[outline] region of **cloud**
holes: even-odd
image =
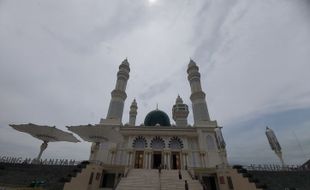
[[[158,83],[151,86],[147,88],[145,92],[143,92],[139,95],[139,99],[144,100],[149,100],[161,93],[165,93],[167,89],[171,86],[171,83],[167,82],[169,81],[164,81],[159,83]]]
[[[267,121],[272,117],[277,121],[283,121],[277,115],[284,116],[286,112],[301,113],[297,110],[307,110],[310,106],[309,70],[310,48],[309,0],[294,1],[286,0],[281,1],[237,0],[227,2],[223,0],[177,1],[158,1],[156,5],[149,6],[147,1],[118,0],[114,1],[40,1],[35,0],[26,2],[12,1],[1,1],[0,12],[0,131],[1,151],[11,155],[18,151],[30,156],[37,153],[38,141],[26,135],[18,133],[9,128],[8,123],[33,123],[53,125],[65,130],[65,125],[74,125],[96,123],[106,115],[110,99],[110,93],[115,85],[117,69],[122,60],[128,57],[131,69],[127,90],[128,97],[125,104],[123,123],[128,122],[129,107],[133,98],[137,97],[138,107],[137,123],[141,123],[148,112],[155,109],[156,103],[172,118],[171,109],[179,93],[189,106],[190,87],[187,78],[186,68],[191,56],[200,67],[202,86],[207,95],[208,108],[212,119],[216,119],[223,126],[231,160],[246,162],[264,160],[268,158],[252,159],[253,150],[264,151],[267,145],[263,136],[252,142],[251,137],[257,133],[261,134],[261,123],[256,120]],[[89,152],[89,144],[85,143],[74,144],[58,143],[49,146],[46,156],[50,156],[56,153],[69,158],[87,159]],[[288,121],[295,121],[295,132],[300,139],[300,143],[306,151],[309,143],[299,132],[307,135],[308,117],[302,114],[302,120],[296,120],[297,114]],[[296,163],[302,161],[296,147],[285,144],[288,160]],[[282,134],[278,133],[285,143],[293,142],[290,129],[284,126]],[[252,143],[243,144],[237,133]],[[272,152],[266,152],[270,159],[274,158]],[[193,121],[192,111],[188,120]],[[73,153],[67,149],[75,149]],[[255,126],[250,128],[242,126]],[[28,154],[23,149],[29,150]]]

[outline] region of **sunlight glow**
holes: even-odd
[[[148,0],[150,4],[153,4],[157,2],[157,0]]]

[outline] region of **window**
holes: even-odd
[[[94,173],[92,172],[90,176],[89,183],[87,184],[91,185],[93,180]]]

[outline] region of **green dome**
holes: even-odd
[[[147,126],[156,126],[156,124],[159,124],[161,126],[171,126],[169,117],[168,116],[166,113],[160,110],[154,110],[147,114],[146,118],[145,116],[144,125]]]

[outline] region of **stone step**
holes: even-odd
[[[179,179],[179,170],[162,170],[160,176],[157,169],[131,169],[129,172],[127,177],[122,179],[116,189],[119,190],[158,190],[159,186],[161,186],[161,190],[184,190],[185,186],[185,180],[187,180],[190,189],[199,190],[203,189],[200,183],[196,180],[192,180],[190,176],[186,170],[181,170],[182,178],[183,179]]]

